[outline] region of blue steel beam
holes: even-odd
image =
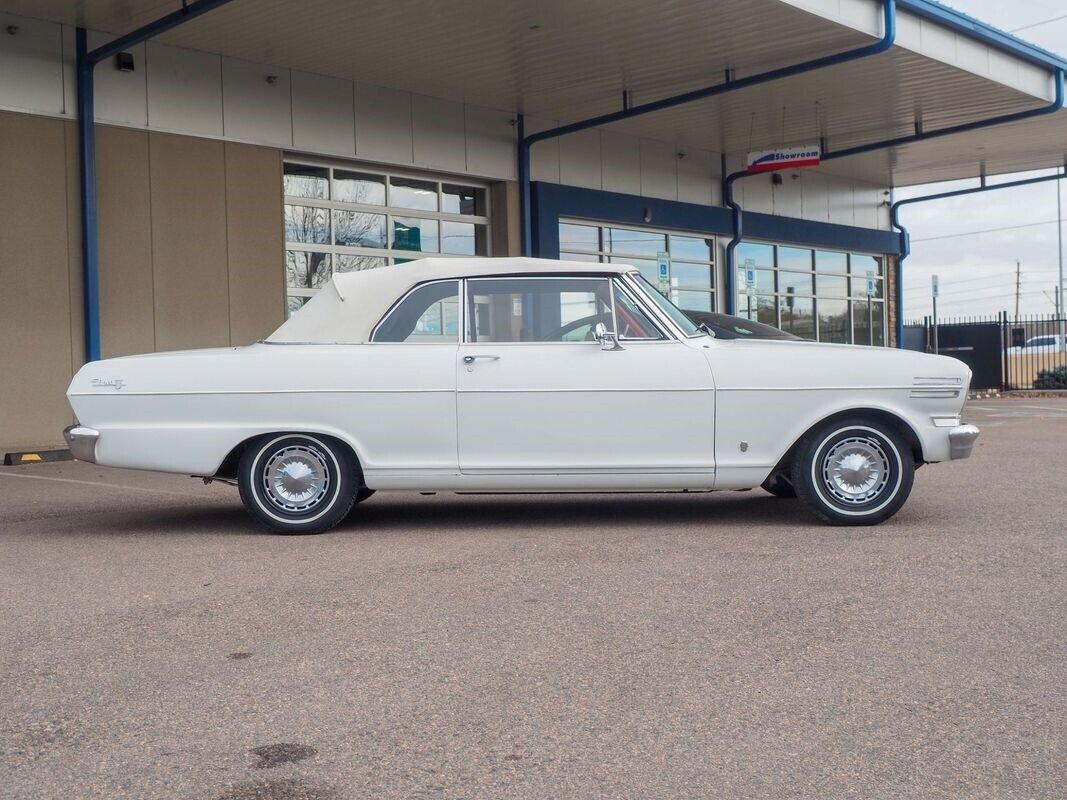
[[[900,251],[897,262],[896,298],[898,311],[896,321],[896,332],[898,347],[902,347],[904,326],[902,310],[903,306],[903,282],[901,277],[904,262],[911,252],[910,235],[899,219],[899,211],[902,206],[918,203],[952,198],[1002,189],[1018,187],[1053,181],[1059,181],[1067,178],[1067,166],[1054,174],[993,184],[987,184],[984,178],[979,186],[937,193],[899,200],[892,203],[890,209],[891,226],[900,232]]]
[[[734,78],[729,74],[724,82],[700,89],[650,102],[527,135],[519,134],[518,172],[520,187],[522,254],[528,256],[532,254],[532,240],[530,210],[530,152],[532,145],[545,140],[709,98],[820,69],[877,55],[890,49],[895,41],[896,31],[896,0],[883,0],[883,35],[878,41],[852,50],[821,57],[797,64],[742,78]]]
[[[1065,77],[1063,68],[1056,68],[1053,74],[1055,84],[1054,99],[1048,104],[1037,108],[943,128],[938,130],[913,134],[823,153],[820,160],[827,161],[947,136],[1016,122],[1055,113],[1063,109],[1065,97]],[[743,210],[733,197],[733,189],[736,181],[749,176],[766,172],[754,173],[740,171],[730,174],[723,182],[723,202],[731,209],[733,222],[733,235],[726,248],[725,269],[726,313],[734,313],[736,305],[734,286],[736,269],[734,253],[743,235]],[[902,271],[899,260],[895,278],[895,297],[897,308],[898,347],[903,347],[901,324],[903,309],[903,284]]]
[[[80,194],[80,217],[82,240],[82,257],[85,353],[87,362],[101,359],[101,331],[99,297],[99,251],[96,191],[94,96],[94,70],[96,65],[126,49],[232,1],[228,0],[200,0],[192,3],[183,2],[181,8],[91,51],[87,48],[87,31],[83,28],[76,29],[76,61]]]

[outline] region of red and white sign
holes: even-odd
[[[748,153],[747,172],[766,172],[785,169],[817,166],[820,162],[821,153],[819,145],[812,145],[767,151],[753,152]]]

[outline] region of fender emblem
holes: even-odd
[[[120,379],[101,379],[97,378],[91,380],[91,385],[98,388],[113,388],[116,390],[122,390],[126,384],[124,380]]]

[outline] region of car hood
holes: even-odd
[[[818,388],[909,388],[917,386],[950,386],[966,389],[972,373],[964,363],[954,358],[891,348],[821,343],[799,340],[718,340],[706,350],[719,388],[813,389]]]

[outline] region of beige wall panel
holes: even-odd
[[[229,313],[227,259],[225,171],[224,146],[223,142],[152,133],[149,140],[152,220],[155,332],[157,351],[229,345]]]
[[[79,170],[80,162],[76,123],[67,121],[64,126],[66,148],[67,202],[68,272],[72,374],[85,362],[84,309],[84,287],[81,256],[82,252],[80,210],[80,183]]]
[[[0,221],[0,319],[0,374],[7,376],[4,392],[0,392],[0,449],[8,450],[59,443],[61,427],[71,418],[65,395],[71,372],[71,359],[68,230],[67,160],[64,121],[0,112]]]
[[[228,143],[225,148],[225,161],[230,337],[231,344],[248,344],[266,336],[284,321],[285,288],[284,283],[284,248],[282,222],[282,154],[274,149]]]
[[[105,358],[153,351],[155,347],[153,296],[151,192],[149,168],[149,133],[123,128],[99,126],[97,132],[98,214],[101,324],[102,352]]]
[[[498,257],[521,256],[521,241],[519,211],[519,190],[518,183],[514,181],[492,183],[490,188],[491,218],[491,256]]]

